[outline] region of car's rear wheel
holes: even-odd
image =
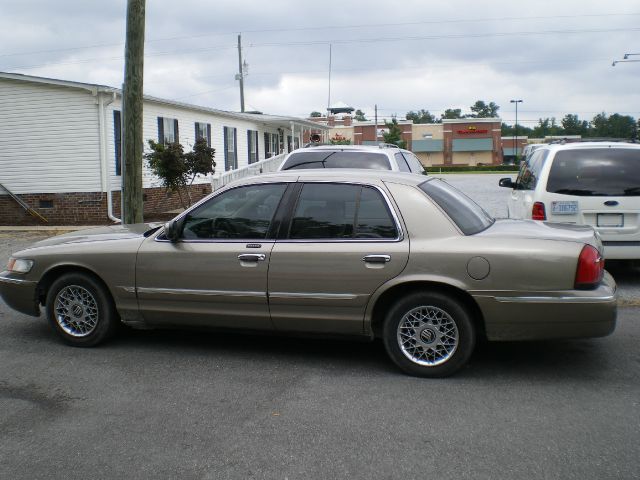
[[[117,326],[117,314],[110,294],[96,279],[83,273],[68,273],[55,280],[49,289],[46,299],[46,309],[47,319],[63,341],[73,346],[86,347],[94,346],[106,340],[114,334]]]
[[[471,316],[463,304],[455,299],[439,292],[411,294],[398,301],[389,311],[384,324],[383,339],[388,355],[402,370],[411,375],[426,377],[444,377],[452,374],[461,368],[468,360],[474,348],[476,339],[475,331]]]

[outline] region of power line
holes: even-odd
[[[316,30],[329,30],[362,28],[395,27],[435,24],[478,23],[500,21],[527,21],[532,20],[592,18],[640,16],[640,13],[631,12],[629,13],[612,13],[590,14],[562,15],[536,16],[510,17],[495,17],[464,19],[446,19],[411,22],[382,23],[318,26],[303,26],[291,28],[277,28],[242,30],[241,32],[236,31],[167,37],[163,37],[145,40],[145,44],[152,43],[210,37],[233,35],[240,33],[274,33]],[[0,54],[0,58],[13,56],[32,55],[47,53],[66,52],[97,48],[114,47],[123,47],[124,43],[114,43],[94,44],[85,46],[20,52],[4,53]]]
[[[558,30],[534,31],[503,32],[464,34],[433,35],[423,36],[383,37],[360,39],[354,39],[336,40],[338,39],[297,42],[281,42],[259,43],[249,44],[249,47],[299,46],[304,46],[334,44],[371,43],[402,41],[450,39],[478,38],[537,35],[562,34],[603,33],[640,31],[640,28],[634,27],[629,28],[607,29]]]
[[[250,44],[249,47],[269,47],[323,45],[332,44],[367,43],[408,40],[410,41],[423,40],[477,38],[538,35],[561,34],[604,33],[632,31],[640,31],[640,28],[634,27],[630,28],[606,29],[559,30],[520,32],[503,32],[468,34],[440,35],[393,37],[383,37],[363,39],[327,40],[300,42],[279,42],[256,44]],[[100,58],[93,58],[67,62],[52,62],[44,64],[34,65],[5,67],[6,70],[40,68],[44,66],[57,65],[82,64],[98,61],[111,61],[120,59],[124,57],[104,57]],[[188,51],[178,50],[150,53],[145,55],[146,57],[205,53],[213,51],[236,48],[236,47],[221,45],[202,49],[193,49]],[[560,63],[567,63],[567,60],[559,62]]]

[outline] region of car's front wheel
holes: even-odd
[[[473,322],[467,309],[452,297],[439,292],[414,293],[398,301],[389,311],[384,324],[383,341],[388,355],[402,370],[411,375],[426,377],[444,377],[452,374],[461,368],[468,360],[475,346],[476,337]]]
[[[55,280],[48,291],[46,299],[46,309],[47,319],[63,341],[73,346],[86,347],[94,346],[104,341],[113,335],[117,326],[117,313],[109,293],[96,279],[89,275],[82,273],[68,273]]]

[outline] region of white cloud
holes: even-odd
[[[633,0],[614,0],[604,4],[570,0],[559,3],[548,0],[526,4],[499,0],[481,3],[469,0],[452,3],[411,0],[400,3],[328,0],[314,7],[289,0],[272,0],[267,8],[249,0],[184,0],[178,3],[165,0],[147,1],[145,91],[150,94],[225,109],[238,109],[236,34],[243,31],[244,54],[250,66],[246,84],[246,104],[267,113],[304,115],[327,106],[328,42],[333,42],[332,100],[341,100],[372,115],[376,102],[385,116],[423,107],[437,113],[448,107],[467,109],[477,98],[498,103],[504,119],[512,119],[511,97],[526,100],[521,106],[525,119],[576,113],[589,120],[596,111],[626,112],[640,118],[637,63],[610,65],[636,44],[639,7]],[[25,0],[3,1],[3,28],[0,32],[0,70],[118,86],[122,83],[126,1],[120,0],[105,2]],[[403,40],[374,41],[390,37]],[[358,39],[367,41],[342,43]]]

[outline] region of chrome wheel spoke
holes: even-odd
[[[450,359],[457,349],[459,338],[459,332],[456,324],[452,317],[445,311],[435,306],[421,306],[413,309],[405,314],[399,323],[397,330],[397,340],[401,350],[406,357],[413,362],[425,366],[435,366],[443,363]]]
[[[71,285],[61,289],[56,298],[54,304],[55,317],[58,324],[64,332],[74,337],[83,337],[91,334],[97,325],[99,318],[99,311],[97,301],[93,295],[88,290],[83,287],[75,285]]]

